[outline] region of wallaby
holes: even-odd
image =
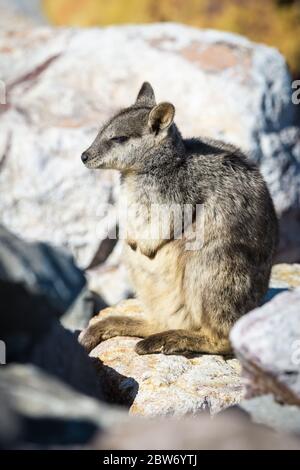
[[[175,107],[167,102],[156,104],[153,89],[146,81],[140,89],[136,101],[132,106],[121,111],[105,124],[90,147],[82,155],[82,160],[88,169],[115,169],[121,172],[121,198],[137,208],[129,216],[124,256],[137,297],[143,306],[148,321],[121,316],[109,317],[93,324],[81,333],[80,341],[89,351],[101,341],[116,336],[132,336],[144,338],[136,346],[137,354],[160,353],[169,354],[204,353],[231,354],[229,332],[234,323],[245,313],[258,306],[267,290],[273,258],[277,241],[277,220],[272,200],[266,185],[257,167],[249,161],[238,148],[220,141],[203,138],[183,139],[174,122]],[[202,211],[203,240],[199,249],[186,250],[187,237],[175,237],[174,220],[170,238],[148,239],[145,234],[150,222],[149,209],[154,203],[170,207],[174,204],[182,208],[187,205],[194,207],[201,203]]]

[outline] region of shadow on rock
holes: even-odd
[[[98,358],[90,357],[91,360],[97,372],[98,379],[101,384],[101,390],[104,400],[108,403],[125,406],[130,409],[138,393],[139,387],[138,382],[132,377],[122,375],[113,368],[106,365]]]
[[[261,303],[261,306],[272,300],[274,297],[281,293],[290,290],[287,288],[269,288]]]

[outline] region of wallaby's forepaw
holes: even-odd
[[[96,347],[99,343],[108,339],[116,336],[120,336],[124,335],[124,322],[120,322],[118,318],[106,318],[99,321],[89,326],[81,332],[78,338],[80,344],[89,352]]]
[[[170,331],[166,331],[161,333],[153,334],[142,340],[136,344],[135,351],[140,355],[156,353],[162,353],[167,355],[176,354],[182,354],[187,352],[187,338],[181,335],[179,331],[172,330]]]

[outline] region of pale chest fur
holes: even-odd
[[[122,196],[127,205],[127,226],[124,250],[124,260],[137,296],[143,304],[147,314],[151,317],[151,321],[156,323],[160,329],[183,328],[185,315],[184,307],[183,286],[184,261],[182,255],[182,244],[180,240],[174,241],[167,241],[157,238],[152,238],[153,231],[150,207],[145,205],[145,196],[142,202],[137,202],[136,193],[129,191],[128,185]],[[154,251],[155,255],[151,256]]]
[[[161,239],[159,238],[159,234],[156,230],[155,221],[153,218],[153,208],[155,203],[158,204],[160,203],[149,199],[146,192],[141,188],[137,190],[135,183],[129,179],[123,185],[121,191],[121,199],[124,210],[123,209],[124,218],[122,222],[123,238],[127,241],[129,245],[135,248],[137,247],[146,254],[150,251],[156,250],[161,243]]]
[[[171,242],[162,247],[152,259],[144,255],[138,247],[135,251],[125,243],[124,252],[124,260],[129,272],[130,277],[138,298],[142,303],[147,314],[151,319],[152,323],[156,323],[159,329],[184,328],[183,320],[185,316],[184,307],[183,278],[184,269],[181,260],[181,250],[177,242]]]

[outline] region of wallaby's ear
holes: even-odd
[[[144,82],[142,85],[137,97],[135,104],[143,104],[149,106],[153,106],[156,104],[155,99],[154,91],[152,87],[149,82]]]
[[[159,104],[152,109],[149,115],[149,126],[151,130],[157,133],[161,130],[166,129],[172,124],[175,114],[175,110],[174,106],[170,103],[165,102]]]

